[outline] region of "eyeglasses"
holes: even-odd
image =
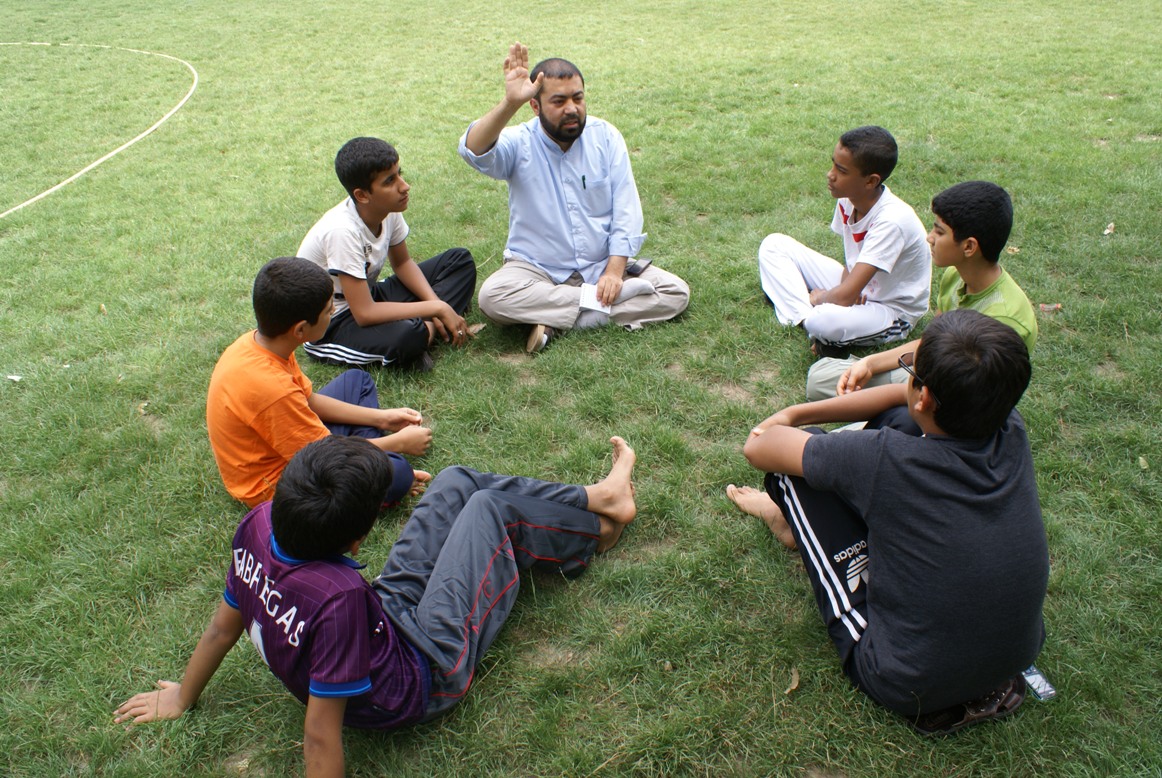
[[[919,377],[913,367],[915,352],[911,352],[901,355],[898,359],[898,363],[899,367],[908,373],[911,377],[917,390],[925,385],[924,380]],[[929,386],[929,392],[933,399],[937,407],[941,406],[939,401]]]

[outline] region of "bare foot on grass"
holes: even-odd
[[[635,491],[631,476],[636,462],[636,453],[622,438],[615,436],[610,439],[613,449],[611,470],[603,480],[585,488],[588,499],[588,510],[599,515],[602,523],[597,551],[602,553],[616,545],[625,526],[632,522],[636,515]]]
[[[791,550],[795,550],[797,546],[792,532],[782,512],[772,498],[766,492],[750,487],[739,487],[730,483],[726,489],[726,496],[745,513],[761,519],[780,542]]]

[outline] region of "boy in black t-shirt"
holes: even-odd
[[[1008,715],[1022,703],[1026,686],[1020,671],[1034,662],[1044,640],[1042,609],[1048,578],[1048,555],[1025,424],[1014,408],[1029,383],[1031,371],[1027,348],[1014,329],[971,310],[954,310],[935,319],[925,331],[913,360],[900,360],[911,380],[781,410],[753,429],[743,451],[751,465],[766,473],[766,493],[729,486],[728,494],[743,510],[761,517],[784,544],[799,548],[822,615],[847,675],[857,687],[926,734],[947,733],[976,722]],[[894,406],[903,406],[925,434],[917,438],[889,428],[817,434],[798,429],[800,425],[869,419]]]

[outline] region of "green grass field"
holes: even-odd
[[[691,282],[693,301],[681,320],[633,334],[611,330],[573,335],[528,359],[521,332],[490,325],[466,351],[441,351],[431,374],[377,373],[383,402],[419,408],[435,427],[435,447],[418,465],[432,472],[451,464],[585,483],[605,472],[610,434],[624,435],[638,451],[639,518],[618,547],[575,583],[533,576],[465,703],[441,722],[392,734],[347,733],[350,775],[1066,776],[1162,774],[1162,450],[1160,429],[1162,112],[1161,6],[1144,0],[924,3],[914,0],[837,4],[649,0],[554,7],[499,2],[331,3],[0,0],[3,41],[108,45],[112,47],[0,45],[0,213],[38,194],[149,127],[186,95],[193,77],[181,63],[123,49],[164,53],[191,62],[201,80],[191,100],[156,132],[55,194],[0,220],[0,774],[16,776],[300,775],[303,712],[245,644],[232,651],[196,710],[179,721],[127,730],[111,723],[113,707],[160,678],[176,679],[221,594],[230,539],[243,510],[221,488],[204,431],[204,391],[217,354],[251,324],[249,286],[263,261],[294,252],[308,227],[343,195],[330,167],[337,147],[352,135],[380,135],[397,145],[412,190],[409,247],[418,259],[459,244],[475,253],[482,278],[499,265],[507,225],[505,187],[474,172],[455,155],[460,133],[500,98],[500,63],[511,40],[576,61],[587,75],[589,112],[617,124],[629,143],[650,235],[645,253]],[[1042,666],[1060,697],[941,742],[924,741],[845,682],[797,560],[723,497],[725,483],[758,483],[740,452],[749,427],[800,395],[810,359],[801,332],[778,327],[758,288],[755,253],[765,234],[783,231],[836,255],[824,176],[837,135],[866,122],[893,130],[902,156],[889,185],[927,220],[930,196],[961,179],[990,178],[1011,191],[1018,217],[1004,262],[1035,303],[1062,304],[1041,319],[1032,386],[1020,405],[1031,431],[1052,562]],[[403,517],[389,513],[360,554],[373,570],[382,563]],[[338,371],[307,363],[316,384]]]

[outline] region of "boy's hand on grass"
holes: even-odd
[[[390,432],[396,432],[410,425],[420,425],[423,421],[422,413],[410,408],[395,408],[382,410],[383,418],[383,422],[380,429]]]
[[[160,679],[157,684],[159,688],[155,691],[139,693],[121,705],[115,712],[115,723],[139,724],[159,720],[177,719],[187,710],[180,700],[181,684]]]
[[[426,489],[428,482],[432,480],[432,475],[426,471],[418,470],[414,470],[414,480],[412,486],[409,491],[409,495],[414,497],[422,494]]]

